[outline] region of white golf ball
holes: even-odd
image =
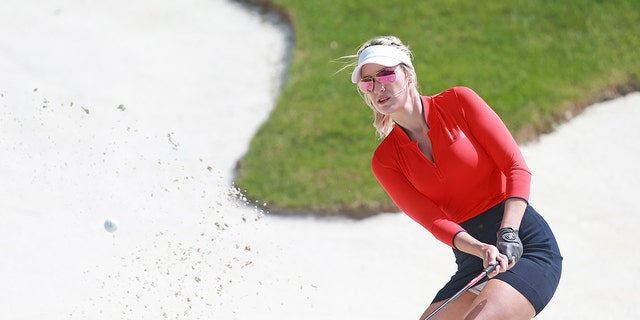
[[[105,220],[104,225],[105,230],[109,232],[115,232],[118,228],[118,224],[117,220],[109,218]]]

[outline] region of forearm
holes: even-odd
[[[519,230],[522,219],[527,206],[527,202],[520,198],[508,198],[505,202],[504,214],[500,228],[504,228],[509,227],[514,229]]]
[[[481,242],[466,232],[459,232],[455,237],[453,243],[456,249],[461,251],[478,257],[485,260],[485,256],[487,249],[488,244]]]
[[[453,243],[456,249],[483,259],[487,258],[488,251],[492,250],[493,245],[481,242],[465,232],[460,232],[455,236]],[[510,227],[517,230],[520,226],[521,221],[528,203],[524,200],[519,198],[510,198],[505,201],[505,205],[503,219],[500,228]]]

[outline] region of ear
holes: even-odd
[[[411,85],[414,81],[414,73],[407,69],[404,69],[405,76],[407,77],[409,85],[410,83]]]
[[[414,80],[415,78],[412,72],[408,72],[407,75],[408,80],[408,84],[414,84]]]

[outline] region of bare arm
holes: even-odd
[[[498,263],[500,265],[488,276],[492,277],[500,272],[504,272],[510,267],[506,256],[500,253],[498,249],[493,245],[481,242],[466,232],[461,232],[456,235],[453,243],[457,249],[464,252],[481,258],[485,267]]]
[[[478,257],[482,259],[485,267],[496,263],[501,264],[488,276],[492,277],[501,272],[503,272],[515,265],[515,259],[510,265],[508,262],[508,257],[500,253],[496,246],[481,242],[465,232],[460,232],[455,236],[453,243],[455,247],[459,250]],[[527,205],[525,200],[518,198],[510,198],[505,201],[504,217],[501,224],[501,228],[508,227],[515,229],[519,229],[522,218]]]
[[[505,201],[505,206],[503,219],[501,224],[501,228],[510,227],[517,230],[520,229],[520,224],[525,211],[527,206],[527,202],[520,198],[510,198]]]

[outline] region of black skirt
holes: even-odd
[[[506,272],[498,274],[494,279],[499,279],[509,284],[525,296],[535,308],[536,314],[540,313],[550,300],[555,292],[560,280],[562,269],[562,258],[555,238],[546,221],[529,205],[524,214],[519,231],[519,235],[523,244],[523,254],[514,267]],[[458,269],[451,279],[437,294],[433,302],[441,301],[450,298],[483,270],[483,260],[475,256],[453,249]],[[460,224],[472,236],[482,242],[490,244],[496,244],[496,234],[500,227],[504,211],[504,202],[475,217]],[[489,281],[486,277],[482,281]]]

